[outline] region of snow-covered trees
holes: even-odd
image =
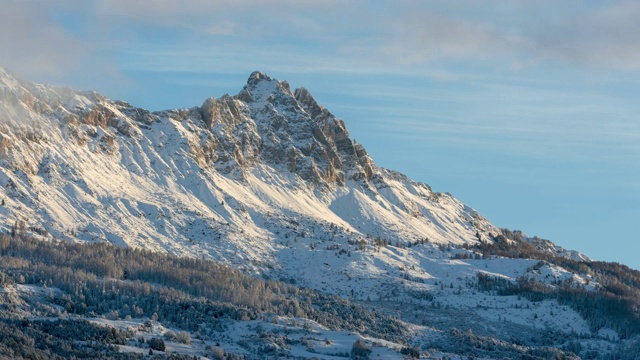
[[[351,358],[357,360],[361,360],[368,359],[372,351],[370,347],[366,344],[364,340],[360,339],[358,339],[353,343],[351,353]]]
[[[166,348],[164,340],[163,340],[160,338],[150,338],[148,342],[150,349],[160,351],[165,351]]]
[[[193,332],[199,331],[202,324],[206,324],[210,332],[219,328],[218,319],[224,317],[239,320],[254,320],[266,312],[280,315],[308,318],[330,328],[357,331],[366,329],[364,333],[392,340],[400,339],[407,330],[399,321],[377,313],[370,312],[343,299],[279,282],[252,278],[226,266],[205,260],[178,257],[127,248],[119,248],[109,244],[75,244],[67,242],[46,242],[24,236],[13,237],[0,235],[0,273],[4,274],[5,283],[16,281],[27,284],[44,284],[62,290],[50,300],[68,313],[98,316],[116,319],[145,317]],[[184,343],[192,341],[187,333],[178,332],[175,338]]]

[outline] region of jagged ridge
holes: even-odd
[[[150,112],[121,101],[110,100],[94,92],[79,92],[21,81],[2,69],[0,76],[0,190],[4,205],[0,209],[5,233],[20,225],[36,233],[68,240],[104,241],[191,256],[210,257],[247,270],[288,273],[296,268],[288,263],[289,256],[308,257],[307,250],[321,246],[345,252],[388,244],[407,245],[428,241],[447,245],[490,241],[500,231],[473,210],[448,194],[434,193],[428,185],[412,181],[404,175],[376,166],[362,146],[351,139],[344,123],[319,104],[304,87],[291,92],[289,84],[254,71],[238,95],[206,99],[200,107]],[[380,274],[396,260],[383,254],[371,260],[369,272]],[[356,272],[352,262],[345,261],[333,271],[348,274]],[[302,281],[317,281],[312,274],[298,274]],[[298,239],[306,239],[304,244],[292,245]],[[336,284],[335,292],[344,291]]]
[[[92,171],[115,173],[126,171],[155,181],[156,185],[163,186],[178,179],[197,178],[185,185],[215,189],[217,181],[207,175],[224,176],[236,186],[250,186],[249,178],[268,169],[290,174],[279,180],[298,187],[303,186],[309,194],[329,193],[331,199],[316,198],[330,207],[341,201],[359,202],[354,197],[363,197],[370,205],[377,204],[397,217],[422,218],[420,226],[413,224],[408,232],[395,234],[387,228],[368,224],[374,234],[400,240],[429,237],[436,241],[474,241],[476,232],[486,233],[494,228],[471,210],[446,195],[433,194],[429,187],[375,166],[363,147],[350,139],[344,123],[318,104],[305,88],[291,92],[288,83],[279,81],[259,72],[253,72],[239,95],[208,99],[199,107],[151,113],[121,101],[111,101],[94,92],[78,92],[20,81],[3,70],[2,77],[2,104],[3,108],[2,151],[3,169],[10,169],[14,174],[5,173],[5,185],[24,183],[26,194],[38,179],[61,190],[73,183],[84,183],[83,192],[91,196],[101,186],[100,179],[87,175]],[[462,213],[448,215],[450,224],[454,219],[476,222],[470,226],[465,224],[455,233],[447,234],[448,225],[433,226],[430,222],[437,218],[425,205],[439,207],[438,198],[448,198]],[[39,216],[29,216],[35,224],[60,237],[68,237],[55,229],[54,221],[38,221]],[[343,228],[353,231],[365,224],[353,222],[334,212]],[[60,221],[72,229],[80,226],[78,219],[49,216],[49,220]],[[107,162],[103,168],[95,169],[85,165],[87,157],[96,159],[92,163]],[[223,194],[202,194],[200,189],[195,195],[200,201],[212,196],[216,199]],[[427,202],[421,207],[409,195],[417,196]],[[394,189],[389,182],[412,189]],[[123,236],[124,243],[139,245]],[[74,158],[79,159],[82,165],[69,163]],[[22,179],[16,175],[15,170],[23,171]],[[220,205],[224,200],[219,199],[212,205]],[[34,204],[42,201],[29,197]],[[225,221],[234,222],[224,214]],[[23,156],[27,148],[30,156]],[[120,194],[126,199],[131,194]],[[366,231],[356,231],[366,236]]]
[[[581,254],[565,250],[545,240],[502,231],[449,194],[436,193],[426,184],[415,182],[399,173],[376,166],[363,147],[351,139],[344,123],[318,104],[304,87],[291,92],[289,84],[255,71],[238,95],[207,99],[200,107],[150,112],[124,102],[110,100],[94,92],[81,92],[25,82],[0,69],[0,228],[5,232],[25,232],[44,239],[56,238],[77,241],[108,241],[121,246],[141,247],[186,256],[211,258],[260,276],[278,278],[322,291],[347,296],[386,310],[409,309],[402,317],[415,323],[429,319],[438,329],[463,328],[506,339],[518,333],[522,341],[538,344],[530,335],[553,327],[558,334],[588,333],[604,342],[618,337],[615,329],[604,327],[595,329],[577,312],[553,299],[532,302],[482,291],[499,285],[510,291],[525,283],[546,293],[569,287],[588,293],[604,287],[579,261],[587,260]],[[485,248],[506,255],[517,246],[521,247],[518,258],[530,252],[549,259],[559,255],[574,259],[567,268],[562,261],[496,257]],[[437,329],[416,328],[423,341],[438,342]],[[432,320],[433,312],[442,318]]]

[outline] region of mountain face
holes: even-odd
[[[506,347],[564,346],[570,341],[582,346],[579,334],[599,339],[588,344],[604,350],[623,335],[611,320],[593,324],[588,316],[556,298],[544,296],[536,301],[516,296],[516,289],[540,284],[541,294],[567,289],[594,293],[607,287],[586,264],[591,261],[579,252],[568,251],[548,241],[500,229],[449,194],[433,192],[429,186],[375,164],[362,145],[351,139],[344,122],[317,103],[306,88],[291,90],[289,84],[255,71],[237,95],[206,99],[200,107],[150,112],[122,101],[112,101],[99,94],[35,84],[18,79],[0,67],[0,230],[7,234],[19,231],[45,240],[58,239],[79,242],[101,242],[223,262],[246,273],[284,281],[349,298],[413,324],[413,343],[434,346],[444,338],[449,345],[462,338],[500,339]],[[530,337],[550,330],[554,338]],[[458,329],[473,331],[474,336],[462,334]]]
[[[167,251],[180,255],[207,256],[231,262],[262,259],[276,251],[274,242],[284,237],[314,237],[328,225],[336,235],[355,241],[377,238],[405,244],[426,239],[438,243],[473,243],[499,230],[474,211],[447,194],[434,193],[426,184],[414,182],[401,174],[376,166],[363,147],[351,139],[343,121],[318,104],[305,88],[290,91],[289,85],[255,71],[238,95],[207,99],[200,107],[151,113],[120,101],[111,101],[94,92],[78,92],[19,81],[3,70],[0,83],[1,139],[0,195],[6,200],[2,212],[5,232],[16,221],[41,229],[59,239],[94,241],[106,240],[117,244]]]

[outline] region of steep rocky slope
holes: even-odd
[[[433,192],[427,184],[416,182],[399,173],[377,166],[362,146],[351,139],[344,122],[317,103],[306,88],[291,90],[289,84],[255,71],[237,95],[206,99],[200,107],[151,112],[120,101],[110,100],[94,92],[83,92],[29,83],[0,68],[0,229],[5,233],[25,233],[45,240],[53,238],[81,242],[102,242],[224,262],[249,274],[285,281],[350,298],[413,323],[413,344],[451,346],[465,336],[456,329],[472,330],[474,339],[509,339],[505,344],[517,350],[517,344],[567,346],[584,341],[597,349],[605,349],[620,336],[611,321],[597,322],[550,294],[556,291],[593,293],[607,286],[582,262],[590,260],[576,251],[568,251],[548,241],[501,230],[449,194]],[[530,299],[514,295],[523,288],[539,297]],[[576,334],[594,337],[597,341],[586,341]],[[548,330],[555,338],[547,341]]]
[[[398,173],[377,167],[361,145],[350,139],[344,122],[316,103],[307,90],[299,89],[292,93],[288,85],[259,72],[254,72],[238,95],[206,99],[201,107],[164,111],[152,113],[120,101],[111,101],[94,92],[78,92],[20,81],[2,69],[0,73],[0,194],[5,203],[1,210],[5,232],[17,221],[47,232],[56,238],[92,241],[106,240],[119,244],[169,251],[181,255],[210,256],[232,262],[269,257],[276,250],[276,240],[285,237],[312,237],[326,232],[323,227],[331,226],[334,233],[354,241],[378,237],[405,244],[425,239],[439,243],[472,243],[498,230],[471,209],[447,194],[435,193],[425,184],[415,182]]]

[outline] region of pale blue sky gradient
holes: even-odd
[[[253,70],[261,70],[296,87],[306,87],[326,108],[345,120],[352,137],[364,145],[379,165],[398,170],[430,185],[437,191],[450,192],[499,226],[523,230],[530,235],[538,235],[599,260],[616,261],[640,269],[640,244],[636,227],[640,224],[640,117],[640,3],[633,1],[348,1],[171,1],[89,0],[36,1],[0,0],[0,64],[27,79],[99,92],[153,110],[200,105],[207,97],[238,93]]]

